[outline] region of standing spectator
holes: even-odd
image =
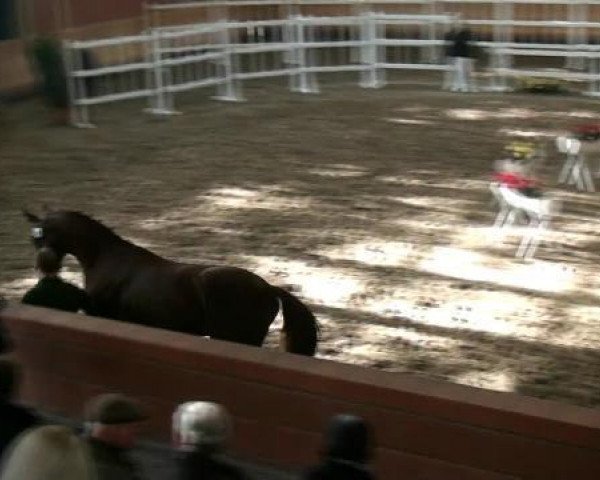
[[[174,445],[179,454],[179,473],[178,480],[247,480],[248,478],[242,471],[222,457],[225,445],[231,434],[232,427],[230,417],[224,408],[217,404],[209,402],[188,402],[179,406],[173,417],[173,437]]]
[[[96,480],[89,453],[85,445],[69,428],[62,426],[43,426],[28,431],[18,437],[8,451],[0,475],[1,480],[48,480],[52,479],[69,480]]]
[[[455,66],[454,43],[456,32],[455,26],[452,25],[444,37],[444,56],[446,69],[444,70],[443,79],[443,90],[449,90],[452,88],[455,75]]]
[[[61,261],[55,252],[51,248],[44,247],[38,251],[36,259],[36,268],[42,277],[35,286],[24,295],[21,303],[32,305],[73,312],[83,311],[87,313],[92,313],[91,302],[86,292],[75,286],[61,279],[59,273],[62,267]]]
[[[138,468],[132,460],[129,454],[136,442],[141,422],[148,418],[136,401],[120,394],[103,394],[92,399],[86,407],[87,438],[97,470],[98,480],[139,480],[143,477],[138,473]]]
[[[466,24],[460,24],[459,28],[454,37],[454,43],[453,50],[455,65],[455,74],[452,86],[452,91],[456,91],[465,92],[474,91],[472,84],[472,74],[473,64],[471,43],[472,39],[471,31]]]
[[[17,366],[11,361],[4,359],[0,359],[0,458],[9,444],[20,434],[24,431],[41,423],[38,417],[33,413],[24,407],[13,403],[12,400],[19,382],[19,371]]]
[[[309,469],[303,476],[303,480],[375,480],[367,465],[369,458],[369,433],[367,425],[362,418],[351,415],[337,415],[331,419],[326,436],[326,442],[321,463]]]

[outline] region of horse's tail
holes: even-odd
[[[315,317],[309,309],[296,297],[290,293],[278,287],[274,287],[282,303],[284,323],[283,324],[282,339],[285,345],[285,350],[291,353],[313,356],[316,350],[319,332],[318,324]]]

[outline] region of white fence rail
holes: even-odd
[[[147,6],[146,30],[140,35],[64,43],[73,125],[90,126],[90,107],[110,102],[146,97],[149,111],[155,114],[174,114],[176,94],[194,89],[214,87],[218,98],[225,100],[241,100],[243,82],[257,78],[286,77],[292,91],[310,93],[319,92],[318,78],[322,73],[355,72],[361,86],[375,88],[385,85],[387,70],[416,69],[444,72],[450,68],[443,57],[444,35],[458,16],[474,31],[479,46],[488,50],[490,79],[485,88],[504,90],[510,88],[511,78],[520,75],[552,77],[586,82],[589,95],[600,95],[600,46],[588,42],[600,40],[600,11],[600,2],[547,1],[531,2],[520,1],[380,0],[376,12],[361,2],[308,0],[301,3],[257,0],[251,1],[167,3]],[[534,69],[519,58],[557,58],[561,64],[551,72]],[[594,9],[597,13],[591,19],[588,13]],[[527,13],[537,5],[534,15]]]

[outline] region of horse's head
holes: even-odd
[[[72,254],[82,263],[93,261],[100,251],[107,248],[116,241],[122,241],[119,237],[101,223],[82,213],[73,211],[55,210],[45,212],[43,216],[39,216],[27,211],[22,212],[31,225],[31,238],[36,249],[47,247],[52,248],[61,259],[67,254]]]
[[[23,214],[30,224],[31,228],[30,235],[32,242],[36,249],[47,247],[53,249],[60,258],[64,257],[67,253],[72,253],[70,250],[70,242],[68,237],[74,232],[69,232],[69,226],[67,220],[67,212],[46,212],[43,217],[34,214],[24,209]]]

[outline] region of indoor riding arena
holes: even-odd
[[[368,7],[361,2],[253,2],[226,2],[189,10],[145,7],[127,1],[121,18],[95,22],[77,9],[58,9],[67,33],[63,50],[70,82],[71,126],[56,125],[52,111],[37,97],[8,94],[0,109],[0,294],[15,304],[36,281],[29,227],[21,211],[76,210],[92,216],[128,240],[169,259],[189,263],[239,266],[295,294],[315,313],[321,329],[316,357],[328,372],[337,364],[359,366],[365,377],[382,373],[418,381],[458,385],[543,400],[587,413],[600,408],[600,248],[599,227],[600,149],[583,140],[581,151],[560,151],[556,139],[573,136],[582,126],[600,124],[600,5],[545,2],[527,10],[527,2],[511,2],[512,10],[493,2],[384,2]],[[515,143],[530,145],[536,154],[532,170],[542,194],[554,202],[533,255],[525,258],[516,254],[531,225],[517,216],[513,224],[497,225],[499,204],[491,188],[497,163]],[[470,26],[476,47],[471,92],[461,94],[442,87],[448,67],[443,57],[444,34],[456,21]],[[288,355],[279,352],[279,315],[271,327],[265,347],[286,365]],[[539,478],[519,469],[494,476],[424,476],[415,478]],[[82,285],[81,267],[69,256],[64,277]],[[529,81],[557,88],[539,92],[523,86]],[[223,28],[191,30],[183,22],[200,25],[225,24]],[[97,65],[83,68],[80,56],[90,52]],[[565,161],[580,161],[567,176]],[[582,475],[551,477],[544,478],[593,478]]]

